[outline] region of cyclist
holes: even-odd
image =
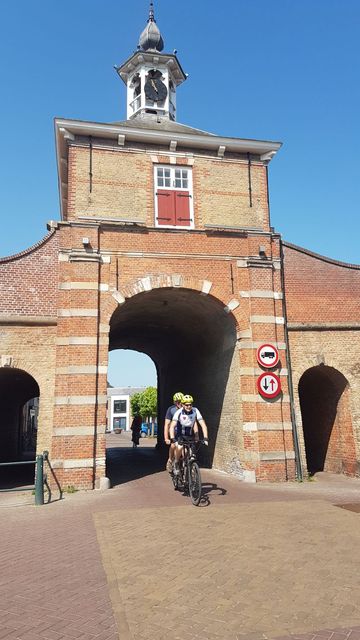
[[[190,395],[183,395],[182,408],[179,408],[174,414],[170,426],[170,441],[175,443],[175,451],[174,474],[179,475],[179,462],[183,452],[183,448],[177,441],[180,436],[190,436],[195,434],[195,438],[198,438],[198,424],[200,425],[203,435],[204,444],[208,446],[208,431],[207,426],[199,410],[195,407],[193,407],[193,397]],[[177,424],[177,429],[175,435],[175,428]]]
[[[170,445],[169,452],[169,456],[166,465],[166,470],[170,473],[172,470],[173,463],[175,455],[175,444],[170,442],[169,431],[170,424],[176,411],[182,407],[183,392],[176,392],[173,396],[173,405],[169,406],[166,412],[164,426],[164,439],[166,444]]]

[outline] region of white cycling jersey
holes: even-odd
[[[172,420],[177,420],[177,425],[175,437],[179,437],[180,435],[184,436],[188,436],[192,435],[194,425],[197,420],[203,420],[202,416],[200,412],[196,407],[192,407],[190,412],[185,411],[185,409],[181,408],[177,410],[174,414]]]

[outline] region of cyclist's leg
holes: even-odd
[[[166,468],[168,472],[171,472],[173,467],[173,463],[175,458],[175,444],[173,443],[171,443],[169,449],[169,455],[168,460],[166,464]]]
[[[183,454],[183,446],[176,442],[175,445],[175,449],[174,468],[174,473],[179,476],[180,470],[180,466],[179,468],[181,458]]]

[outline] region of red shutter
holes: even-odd
[[[175,192],[170,190],[166,190],[158,189],[156,193],[158,206],[157,219],[158,225],[176,225],[175,210]]]
[[[190,217],[190,193],[187,191],[174,191],[175,196],[176,216],[176,226],[190,226],[192,221]]]

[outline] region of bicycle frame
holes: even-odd
[[[189,495],[194,505],[197,507],[201,500],[201,491],[202,489],[200,471],[196,455],[197,450],[201,443],[202,442],[193,438],[180,437],[177,443],[183,446],[183,455],[180,461],[180,475],[172,474],[172,479],[175,489],[182,488],[185,494]]]

